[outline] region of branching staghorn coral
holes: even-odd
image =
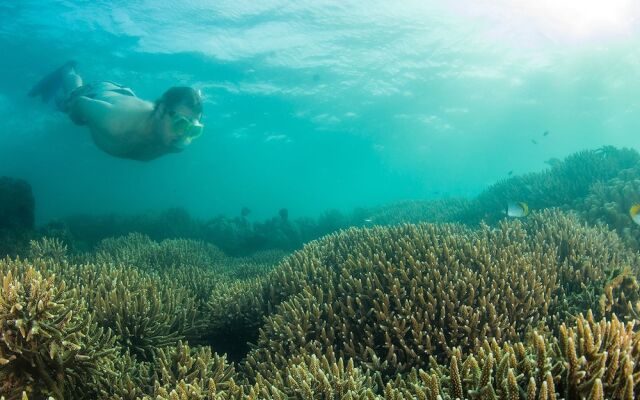
[[[500,246],[488,246],[482,238],[460,228],[422,225],[364,231],[352,231],[335,238],[335,242],[350,243],[353,256],[336,265],[337,270],[327,269],[330,276],[325,285],[307,288],[281,305],[278,313],[269,317],[258,342],[259,350],[249,357],[251,364],[267,353],[283,360],[273,360],[276,364],[299,352],[316,352],[335,351],[339,357],[353,358],[371,370],[379,371],[388,376],[426,365],[430,355],[445,357],[457,346],[472,347],[476,339],[495,337],[500,340],[517,339],[528,321],[542,321],[546,315],[544,304],[552,301],[551,294],[555,287],[552,269],[537,271],[528,267],[532,260],[520,255],[525,250],[512,251]],[[546,284],[540,277],[546,274],[552,276]]]
[[[45,396],[108,399],[244,399],[311,398],[427,399],[482,398],[514,399],[637,398],[639,339],[634,326],[620,322],[639,318],[638,255],[604,227],[588,227],[571,215],[551,210],[471,230],[458,225],[409,225],[391,228],[353,229],[312,242],[271,269],[277,261],[229,258],[212,245],[190,240],[166,240],[158,244],[140,235],[103,242],[96,255],[70,255],[60,241],[44,239],[32,243],[28,265],[61,294],[80,304],[87,328],[112,327],[119,335],[97,338],[96,348],[110,347],[101,371],[71,373],[52,389],[30,377],[13,376],[11,386],[0,386],[0,397],[21,398],[23,392],[36,400]],[[634,180],[635,172],[619,173],[615,179],[586,185],[601,171],[590,171],[585,179],[566,190],[577,192],[590,185],[588,200],[604,186],[607,197]],[[620,162],[621,151],[607,150],[574,158],[572,169],[591,160],[607,170],[634,160],[634,153]],[[249,350],[248,342],[256,343],[237,375],[223,360],[222,379],[212,378],[206,366],[226,351],[231,360],[240,360]],[[93,360],[87,368],[69,357],[65,371],[90,371]],[[190,348],[178,340],[211,346]],[[0,365],[0,378],[4,378],[11,369]],[[563,180],[573,173],[567,165]],[[566,192],[547,197],[559,200]],[[592,308],[586,318],[579,315]]]
[[[198,339],[203,332],[206,323],[201,316],[202,306],[193,292],[183,286],[179,280],[171,276],[160,277],[156,275],[128,267],[105,264],[71,264],[65,259],[57,261],[50,257],[46,259],[35,258],[34,263],[40,266],[40,270],[55,274],[70,287],[77,291],[77,297],[82,298],[96,323],[105,328],[111,329],[117,336],[117,342],[134,356],[144,360],[151,359],[155,348],[174,344],[181,339]]]
[[[532,331],[524,342],[506,342],[499,345],[495,339],[483,340],[472,353],[464,353],[458,348],[453,349],[451,355],[441,362],[431,357],[428,368],[422,369],[415,368],[382,384],[378,376],[358,367],[353,360],[336,359],[331,352],[321,356],[310,354],[293,357],[282,368],[274,364],[264,365],[270,370],[264,375],[258,374],[253,385],[236,384],[233,369],[223,358],[212,354],[205,348],[193,349],[183,344],[161,350],[152,364],[146,363],[143,380],[138,379],[135,392],[144,394],[134,397],[105,390],[95,397],[81,396],[76,398],[166,400],[213,399],[217,400],[318,399],[336,399],[405,400],[414,399],[437,400],[472,399],[524,400],[587,399],[633,399],[640,395],[640,389],[636,382],[640,378],[639,351],[640,335],[633,327],[633,323],[622,324],[613,316],[611,320],[594,321],[591,313],[561,327],[561,332],[557,337]],[[16,398],[28,399],[21,392]]]
[[[88,260],[99,263],[108,263],[125,266],[148,272],[157,273],[161,278],[173,281],[195,293],[199,300],[205,301],[209,298],[212,288],[219,284],[226,284],[229,280],[246,279],[266,274],[285,256],[281,251],[271,251],[259,252],[249,257],[237,258],[228,257],[216,246],[199,241],[183,239],[168,239],[158,243],[143,235],[136,233],[121,237],[105,239],[97,246],[95,256]]]
[[[346,361],[342,359],[336,360],[332,353],[327,355],[317,356],[313,354],[292,358],[284,369],[269,374],[265,377],[259,374],[256,378],[256,383],[247,390],[246,399],[297,399],[301,400],[314,399],[380,399],[380,396],[376,395],[377,389],[374,377],[354,366],[353,360]]]
[[[244,342],[245,337],[212,325],[206,334],[204,329],[210,320],[216,321],[214,316],[203,318],[206,301],[214,294],[216,299],[225,299],[224,303],[218,302],[215,309],[224,321],[233,321],[231,302],[226,302],[225,293],[229,293],[229,289],[249,285],[258,278],[249,277],[263,275],[274,267],[270,263],[280,259],[282,253],[258,254],[254,257],[238,259],[227,257],[214,246],[191,240],[167,240],[157,243],[143,235],[133,234],[126,237],[105,240],[98,246],[95,257],[89,259],[99,263],[120,265],[120,267],[103,267],[103,272],[84,281],[96,281],[88,297],[100,320],[115,330],[123,339],[123,344],[136,355],[149,360],[151,347],[165,346],[183,338],[215,344],[217,350],[225,350],[234,353],[246,353],[245,344],[238,350],[226,347],[229,342]],[[247,280],[246,285],[235,281],[240,277]],[[126,321],[116,321],[124,315],[128,317]]]
[[[636,385],[640,378],[640,334],[634,330],[634,322],[623,324],[613,315],[610,321],[602,320],[598,322],[594,321],[593,316],[589,311],[586,318],[581,315],[577,318],[575,327],[568,327],[563,324],[560,330],[559,343],[566,370],[566,376],[563,383],[565,398],[584,398],[595,392],[603,392],[607,398],[631,399],[640,394],[640,385]]]
[[[142,399],[221,399],[232,398],[228,395],[242,393],[242,389],[236,385],[233,379],[235,374],[233,366],[227,363],[225,358],[212,353],[210,348],[204,347],[193,349],[186,344],[180,342],[175,346],[157,349],[157,353],[152,364],[153,373],[149,382],[152,389],[149,394]]]
[[[96,264],[70,265],[61,241],[46,238],[32,244],[32,257],[38,259],[42,257],[49,261],[48,269],[60,275],[64,280],[80,290],[99,323],[114,330],[119,335],[119,342],[135,356],[143,360],[152,358],[152,349],[172,344],[182,338],[201,343],[208,342],[225,349],[226,333],[209,337],[205,335],[208,318],[203,318],[204,303],[212,294],[232,285],[237,285],[233,279],[239,276],[264,274],[273,267],[266,264],[282,257],[282,253],[257,254],[255,258],[234,259],[224,256],[216,247],[189,240],[166,240],[158,244],[141,235],[134,234],[127,237],[110,239],[103,242],[95,255],[86,255],[83,259]],[[221,309],[224,315],[225,304]]]
[[[178,339],[200,340],[198,316],[183,318],[199,307],[192,285],[183,287],[178,266],[165,266],[162,273],[104,259],[102,264],[77,264],[57,254],[61,247],[52,242],[34,244],[31,262],[5,261],[1,271],[25,271],[28,265],[63,297],[73,299],[87,324],[123,327],[136,334],[110,338],[103,368],[82,376],[82,383],[64,391],[66,397],[82,399],[247,399],[310,398],[423,399],[486,398],[511,399],[633,398],[637,393],[639,337],[632,325],[618,323],[612,311],[630,319],[636,311],[638,255],[628,250],[615,234],[601,227],[589,228],[571,215],[555,211],[536,213],[521,221],[503,221],[496,227],[483,226],[474,230],[457,225],[406,225],[392,228],[352,229],[309,244],[266,275],[248,279],[213,281],[207,312],[208,331],[203,340],[212,347],[189,347]],[[30,385],[26,377],[0,389],[0,397],[21,398],[23,392],[36,400],[59,389]],[[259,339],[238,373],[217,354],[236,345],[246,346],[247,338]],[[593,315],[571,317],[593,306],[596,317],[607,316],[609,321],[594,322]],[[66,370],[91,370],[72,360]],[[245,349],[234,354],[239,360]],[[0,366],[0,376],[9,371]]]
[[[526,342],[506,343],[500,346],[494,340],[486,341],[472,354],[465,355],[456,349],[447,364],[432,360],[429,370],[416,369],[387,383],[384,389],[385,398],[399,400],[420,398],[429,400],[462,398],[467,399],[542,399],[633,399],[640,395],[640,389],[636,383],[640,377],[639,354],[640,333],[633,330],[633,323],[621,324],[614,315],[611,320],[595,321],[590,313],[585,317],[581,315],[571,324],[562,324],[559,337],[546,337],[536,332],[531,333]]]
[[[214,293],[226,292],[227,288],[239,286],[234,280],[240,276],[260,275],[271,269],[272,265],[261,264],[274,259],[274,255],[259,255],[255,264],[252,258],[234,259],[226,256],[214,246],[193,240],[167,240],[157,243],[140,234],[132,234],[125,237],[104,240],[98,247],[93,261],[105,264],[115,264],[121,266],[108,268],[90,280],[99,281],[98,290],[88,294],[91,307],[95,307],[98,317],[122,336],[125,344],[133,353],[146,359],[151,357],[150,349],[160,346],[165,346],[183,338],[214,343],[219,342],[219,346],[224,349],[227,333],[200,338],[209,319],[201,318],[205,301]],[[221,304],[222,318],[227,319],[228,304]],[[127,315],[127,322],[117,322],[114,317]],[[140,337],[144,337],[144,343],[140,343]],[[105,274],[118,276],[100,276]],[[136,333],[136,329],[143,330]],[[100,299],[113,299],[105,301]]]
[[[591,187],[596,183],[614,178],[620,171],[637,166],[640,161],[640,156],[636,151],[629,149],[617,149],[611,146],[607,146],[597,150],[586,150],[570,155],[558,164],[547,170],[540,172],[517,176],[499,182],[491,186],[474,199],[467,209],[456,215],[455,220],[470,224],[474,224],[482,220],[492,224],[504,217],[503,212],[510,201],[526,202],[532,210],[553,207],[568,209],[578,208],[588,194]]]
[[[159,250],[159,244],[147,236],[139,233],[131,233],[125,236],[111,237],[100,241],[94,250],[92,258],[88,260],[100,264],[110,263],[118,265],[128,265],[135,266],[140,269],[152,269],[156,268],[153,262],[155,255]],[[159,269],[165,266],[156,266]]]
[[[202,325],[194,316],[197,310],[192,296],[179,287],[173,286],[141,271],[104,265],[71,265],[64,261],[58,263],[50,259],[36,259],[35,266],[46,273],[61,273],[63,279],[55,281],[50,277],[49,284],[67,281],[73,290],[64,285],[60,287],[62,293],[75,301],[77,311],[91,326],[92,340],[99,340],[101,335],[96,326],[96,320],[102,326],[112,327],[119,335],[110,337],[108,347],[112,358],[102,366],[106,372],[94,371],[84,379],[86,386],[75,384],[79,388],[85,388],[85,393],[76,394],[73,398],[138,399],[151,394],[159,395],[164,388],[198,387],[204,384],[193,379],[201,374],[205,374],[224,390],[226,377],[230,378],[233,371],[220,356],[211,353],[209,347],[190,352],[189,347],[181,344],[173,348],[180,338],[194,334]],[[38,397],[38,393],[51,394],[57,398],[63,398],[63,392],[57,387],[36,392],[27,378],[18,382],[11,379],[11,393],[8,387],[0,389],[0,395],[15,397],[25,391]],[[160,392],[153,392],[159,382],[164,384],[157,387]],[[91,315],[85,307],[85,302],[90,306]],[[243,392],[238,386],[236,392]],[[0,368],[1,377],[4,369]]]
[[[59,238],[54,238],[42,237],[42,238],[30,241],[30,248],[28,256],[29,259],[39,259],[48,260],[56,263],[60,263],[67,260],[68,256],[68,248]]]
[[[87,282],[83,286],[83,294],[87,299],[88,305],[100,325],[111,328],[118,335],[120,344],[142,360],[153,359],[154,349],[176,343],[180,339],[199,336],[203,325],[195,297],[185,289],[167,282],[131,269],[112,267],[100,268],[96,280]]]
[[[629,214],[630,208],[635,204],[640,203],[640,165],[620,172],[615,178],[594,184],[585,200],[578,208],[584,218],[591,223],[603,223],[616,230],[626,243],[634,249],[640,249],[640,227],[633,222]]]
[[[53,396],[57,399],[76,398],[80,393],[87,395],[109,384],[109,377],[114,375],[113,364],[118,349],[114,343],[116,338],[107,330],[97,327],[75,290],[68,289],[63,282],[57,282],[55,276],[44,276],[26,262],[5,260],[0,262],[0,270],[2,274],[2,286],[0,290],[0,330],[2,334],[0,342],[0,393],[9,399],[22,398],[22,391],[37,398],[44,396]]]
[[[265,275],[287,257],[289,253],[280,250],[274,249],[255,252],[251,256],[232,258],[226,263],[225,273],[229,278],[243,280],[259,277]]]
[[[264,317],[273,312],[277,305],[303,290],[307,285],[314,284],[322,285],[330,280],[330,271],[322,265],[317,258],[312,256],[323,257],[331,253],[328,247],[334,244],[329,241],[315,241],[304,246],[302,251],[293,254],[287,257],[273,270],[264,276],[216,286],[207,304],[207,313],[209,317],[210,342],[224,343],[224,351],[231,353],[231,359],[238,360],[246,355],[248,348],[247,343],[254,342],[258,336],[258,329],[263,323]]]
[[[575,315],[591,308],[600,318],[613,312],[628,318],[632,315],[631,308],[640,307],[637,279],[640,269],[640,258],[637,253],[631,251],[615,233],[602,226],[589,227],[578,219],[576,215],[559,213],[549,210],[532,216],[526,223],[534,239],[533,243],[541,254],[551,254],[557,260],[561,294],[566,300],[568,314]]]
[[[152,391],[153,387],[152,378],[153,373],[151,362],[139,361],[126,350],[119,352],[118,356],[114,361],[114,368],[115,374],[110,380],[110,385],[100,390],[100,393],[94,397],[95,399],[114,400],[138,400]]]
[[[450,400],[457,399],[539,399],[543,400],[555,398],[557,382],[561,380],[562,364],[549,357],[550,346],[541,335],[533,332],[532,337],[534,343],[526,344],[519,342],[513,344],[505,343],[501,346],[494,340],[484,342],[474,354],[464,355],[457,348],[446,364],[440,364],[433,359],[428,370],[416,369],[387,383],[384,389],[385,398],[401,400],[419,398],[432,400],[441,399]]]
[[[475,232],[453,225],[422,225],[347,231],[326,238],[289,257],[279,268],[284,272],[281,283],[270,283],[269,287],[277,286],[279,291],[266,296],[268,300],[282,299],[261,330],[257,346],[248,357],[248,374],[262,373],[263,362],[284,366],[289,357],[305,353],[321,355],[328,351],[388,376],[418,368],[425,368],[430,355],[440,359],[450,356],[455,347],[470,352],[485,338],[494,338],[499,341],[522,339],[529,329],[545,324],[554,330],[574,312],[596,304],[617,272],[632,266],[637,269],[638,257],[623,246],[614,233],[581,225],[574,217],[557,212],[546,212],[532,216],[525,224],[518,221],[503,221],[498,228],[483,227]],[[625,299],[635,296],[631,286],[626,295],[613,300],[616,309],[626,305]],[[246,297],[256,299],[257,290]]]
[[[132,233],[125,236],[105,239],[98,244],[95,251],[95,263],[109,263],[132,266],[140,270],[161,272],[172,267],[186,267],[186,266],[215,269],[220,268],[226,264],[229,258],[215,246],[199,241],[184,239],[168,239],[161,242],[155,242],[145,235],[137,233]]]
[[[471,205],[471,201],[466,199],[434,199],[436,200],[412,201],[404,201],[369,209],[363,209],[357,210],[357,215],[360,217],[353,221],[354,225],[364,226],[379,225],[392,225],[404,223],[434,222],[455,222],[457,215],[467,210]]]

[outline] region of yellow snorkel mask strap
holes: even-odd
[[[202,116],[201,114],[199,119],[190,121],[190,125],[185,132],[186,135],[192,139],[194,139],[201,136],[204,130],[204,124],[201,123],[200,119]],[[202,103],[203,95],[201,89],[197,89],[196,94]]]

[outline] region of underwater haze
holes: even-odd
[[[242,206],[252,209],[252,218],[271,217],[284,207],[294,216],[313,216],[332,208],[344,210],[402,200],[474,196],[501,178],[545,169],[547,160],[606,145],[638,149],[640,74],[640,4],[631,0],[535,1],[522,0],[382,1],[182,1],[47,1],[21,0],[0,3],[0,175],[25,179],[33,186],[38,223],[74,214],[133,213],[181,206],[196,216],[238,215]],[[41,78],[70,59],[78,61],[78,72],[88,81],[111,80],[132,88],[139,97],[155,101],[170,86],[183,85],[203,90],[205,132],[184,151],[144,163],[111,157],[96,148],[86,128],[76,126],[63,114],[27,95],[28,90]]]

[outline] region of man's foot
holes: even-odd
[[[77,65],[76,61],[71,60],[66,63],[65,64],[43,78],[29,91],[28,95],[31,97],[41,96],[43,102],[47,102],[55,96],[60,90],[64,90],[65,78]]]

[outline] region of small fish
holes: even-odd
[[[506,214],[510,217],[517,218],[523,217],[528,215],[529,211],[529,207],[528,207],[527,203],[521,202],[509,202],[507,206]]]
[[[251,212],[251,211],[248,207],[244,206],[241,210],[241,216],[243,217],[247,217]]]
[[[549,132],[548,130],[544,132],[543,135],[544,136],[548,136]]]
[[[366,223],[372,223],[373,221],[373,219],[371,218],[367,218],[363,221]]]
[[[636,224],[640,225],[640,204],[636,204],[631,207],[629,212],[632,219]]]
[[[513,174],[513,170],[511,170],[508,172],[508,176],[511,176]]]
[[[552,167],[560,166],[559,165],[563,162],[559,159],[554,157],[555,158],[551,158],[545,161],[545,163]]]
[[[607,146],[603,146],[595,150],[595,154],[605,158],[613,156],[616,152],[617,151],[615,147],[609,145]]]
[[[537,145],[538,144],[536,140],[534,139],[531,140],[532,143]]]

